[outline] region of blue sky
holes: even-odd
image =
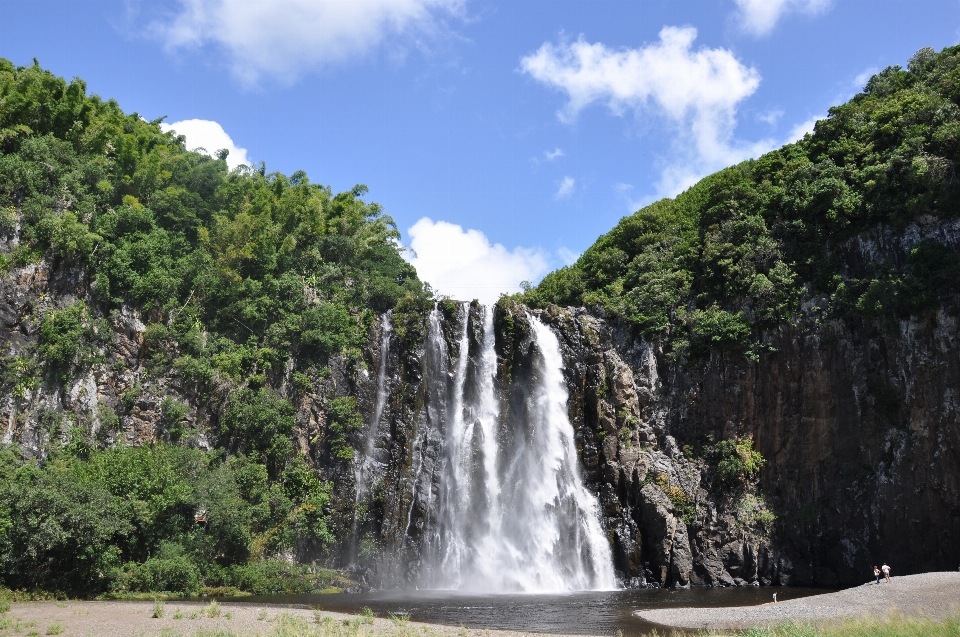
[[[0,56],[25,65],[34,58],[60,76],[85,78],[90,92],[117,99],[123,108],[151,119],[163,116],[193,145],[234,148],[231,159],[266,163],[268,170],[306,170],[312,180],[341,191],[361,182],[396,221],[421,276],[445,294],[488,301],[575,258],[623,216],[660,197],[674,195],[702,175],[796,139],[833,105],[850,98],[871,73],[893,64],[903,65],[922,46],[938,49],[960,42],[960,0],[276,0],[88,1],[0,0]]]

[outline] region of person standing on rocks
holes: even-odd
[[[876,584],[879,585],[879,583],[881,572],[876,565],[875,567],[874,565],[873,573],[876,579]]]
[[[881,566],[884,576],[885,580],[889,583],[891,580],[890,574],[891,568],[885,563]]]

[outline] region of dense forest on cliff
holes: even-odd
[[[329,524],[329,484],[295,452],[291,439],[296,394],[323,386],[332,356],[353,365],[374,317],[400,303],[420,303],[427,295],[413,268],[401,258],[395,223],[377,205],[363,201],[364,186],[339,194],[311,182],[302,171],[289,176],[244,166],[228,172],[224,150],[215,157],[185,149],[184,139],[87,92],[83,80],[64,81],[38,66],[18,67],[0,59],[0,232],[14,247],[0,258],[0,268],[9,273],[46,261],[56,269],[75,273],[69,302],[38,305],[13,340],[35,338],[23,349],[7,344],[0,365],[2,391],[16,402],[43,385],[67,389],[96,363],[125,367],[125,360],[111,351],[111,321],[128,307],[139,309],[146,324],[141,351],[154,376],[174,375],[184,382],[196,402],[217,401],[213,450],[201,452],[187,416],[192,406],[170,395],[162,400],[157,442],[147,447],[109,446],[108,441],[119,420],[141,398],[138,384],[127,388],[116,405],[99,404],[94,415],[41,410],[39,418],[48,436],[31,460],[7,448],[0,457],[0,584],[15,588],[94,592],[105,590],[199,590],[200,585],[226,585],[260,591],[304,588],[284,564],[258,561],[300,541],[322,549],[333,541]],[[334,462],[352,459],[351,434],[362,422],[353,397],[329,395],[327,436],[314,442]],[[195,523],[196,511],[208,511],[204,525]]]
[[[349,510],[334,511],[333,480],[349,473],[364,416],[346,381],[366,370],[363,351],[379,314],[392,309],[394,330],[411,350],[420,345],[431,293],[401,255],[398,231],[378,205],[365,201],[363,186],[337,195],[298,172],[288,176],[248,166],[229,171],[224,156],[186,151],[184,139],[90,94],[81,80],[64,81],[38,66],[18,67],[0,59],[0,266],[4,295],[20,294],[24,315],[8,316],[7,298],[0,299],[0,387],[10,416],[0,456],[0,587],[90,594],[231,587],[262,593],[325,587],[330,576],[277,558],[326,554],[349,539]],[[960,48],[918,51],[905,70],[894,66],[874,76],[860,94],[836,109],[801,141],[709,176],[674,199],[661,200],[624,219],[573,263],[516,298],[535,308],[552,304],[597,307],[665,344],[678,360],[694,362],[719,349],[756,359],[768,347],[763,332],[805,313],[871,324],[956,306],[960,257],[935,240],[917,242],[904,261],[874,261],[853,272],[841,249],[866,229],[886,226],[899,232],[917,220],[958,216],[956,163],[960,155]],[[718,442],[713,464],[743,460],[727,473],[755,475],[762,463],[746,440]],[[109,391],[103,400],[86,380],[94,371]],[[297,419],[306,404],[319,407],[308,425]]]
[[[938,52],[924,48],[912,57],[907,68],[889,67],[871,78],[860,94],[831,110],[803,140],[708,176],[676,198],[660,200],[627,217],[589,248],[576,263],[547,275],[540,284],[518,297],[534,307],[550,304],[598,306],[635,324],[646,336],[663,336],[680,354],[697,359],[710,348],[737,349],[755,356],[762,347],[761,331],[796,316],[803,300],[814,299],[825,315],[871,320],[914,315],[930,310],[960,291],[960,256],[939,243],[925,240],[914,247],[904,263],[873,263],[865,275],[849,276],[836,247],[865,230],[882,224],[898,230],[923,217],[948,218],[960,214],[960,188],[956,168],[960,150],[960,46]]]

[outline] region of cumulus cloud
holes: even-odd
[[[784,15],[791,12],[798,12],[810,14],[815,14],[825,11],[830,5],[832,0],[735,0],[738,8],[737,17],[744,30],[756,36],[763,36],[769,34]]]
[[[575,179],[566,175],[561,181],[555,196],[559,199],[567,197],[573,192],[575,185]]]
[[[693,27],[663,27],[657,42],[637,48],[612,49],[601,43],[587,43],[582,36],[573,43],[544,43],[536,52],[521,59],[521,70],[540,82],[566,93],[567,103],[557,114],[561,121],[571,124],[582,110],[595,103],[605,104],[617,116],[629,111],[657,113],[667,118],[676,134],[672,158],[664,168],[657,188],[660,196],[671,196],[710,172],[773,148],[774,140],[747,143],[733,139],[738,105],[755,92],[760,83],[759,71],[742,63],[729,50],[722,48],[692,48],[698,32]]]
[[[172,130],[186,138],[186,147],[190,150],[201,149],[211,156],[215,156],[216,152],[222,149],[228,150],[227,163],[231,170],[241,164],[252,164],[248,158],[246,149],[237,146],[217,121],[197,119],[192,119],[171,123],[161,123],[160,128],[165,132]]]
[[[180,0],[179,10],[171,19],[152,24],[152,32],[164,42],[168,50],[198,49],[211,44],[226,53],[233,73],[246,84],[254,84],[265,76],[289,84],[311,69],[364,55],[391,35],[423,35],[437,30],[443,16],[458,12],[464,0],[273,0],[269,2],[255,2],[248,0]]]
[[[556,148],[552,151],[545,151],[544,154],[548,161],[552,161],[560,157],[566,156],[565,154],[560,148]]]
[[[512,293],[520,291],[520,283],[524,281],[535,282],[548,271],[548,257],[539,249],[517,247],[511,250],[498,243],[492,244],[482,232],[472,229],[465,230],[459,225],[423,217],[407,230],[411,243],[412,254],[408,252],[407,258],[416,269],[421,280],[428,281],[436,292],[462,300],[478,299],[484,303],[494,303],[501,293]]]

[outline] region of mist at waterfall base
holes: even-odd
[[[357,614],[366,606],[381,618],[407,613],[412,621],[465,627],[472,629],[507,630],[558,634],[613,635],[619,630],[626,637],[648,635],[656,628],[661,635],[672,634],[670,630],[644,622],[632,614],[637,610],[658,608],[751,606],[770,602],[773,591],[783,601],[833,591],[823,589],[784,587],[735,587],[731,588],[654,589],[574,592],[562,594],[485,595],[447,591],[380,591],[376,593],[257,596],[224,600],[260,605],[277,604],[304,606],[327,611]],[[686,634],[683,630],[674,634]]]

